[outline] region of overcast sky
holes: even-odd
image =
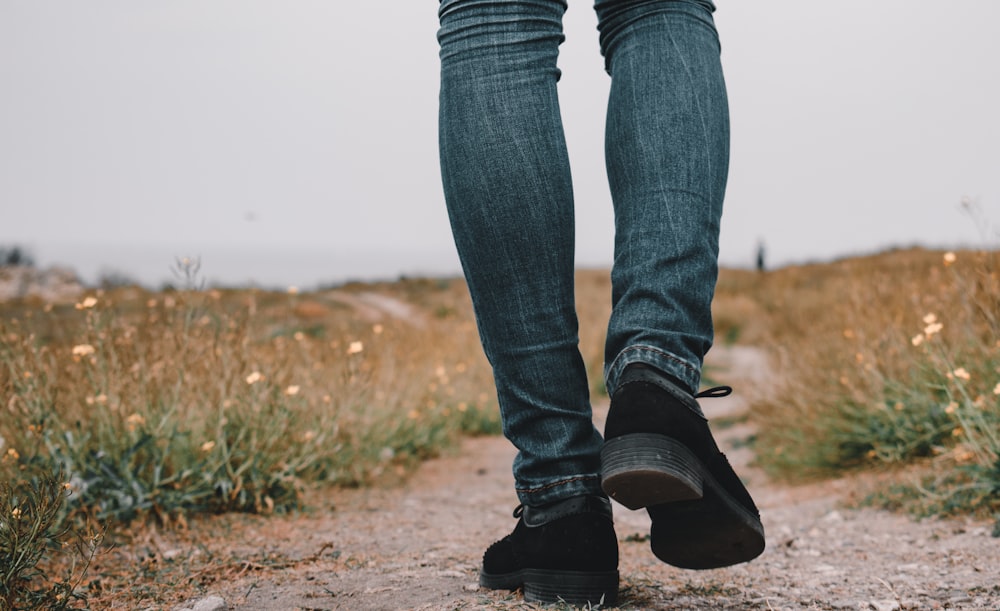
[[[200,256],[205,278],[224,283],[309,286],[318,282],[459,271],[443,202],[437,158],[437,3],[430,0],[371,2],[225,0],[0,0],[0,246],[26,245],[41,264],[69,264],[91,281],[100,270],[115,271],[154,285],[168,278],[174,256]],[[992,224],[1000,225],[1000,3],[993,0],[911,0],[812,2],[797,0],[718,0],[718,20],[732,116],[732,162],[723,225],[721,261],[727,265],[751,265],[760,239],[773,265],[826,259],[899,245],[983,245],[985,233],[958,207],[963,197],[976,201]],[[560,91],[575,181],[579,264],[608,266],[611,259],[612,217],[603,159],[603,124],[609,81],[599,56],[592,2],[569,0]]]

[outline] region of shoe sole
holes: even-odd
[[[606,607],[615,605],[617,601],[619,580],[618,571],[602,572],[562,571],[536,569],[525,569],[511,573],[492,575],[481,571],[479,583],[483,588],[513,590],[523,588],[525,602],[558,603],[562,602],[574,605],[586,605]]]
[[[602,450],[602,488],[609,496],[630,509],[646,508],[652,520],[650,536],[652,552],[662,561],[681,568],[696,569],[719,568],[748,561],[758,556],[764,549],[764,531],[758,516],[743,506],[718,483],[705,466],[685,445],[668,436],[653,434],[628,434],[607,441]]]

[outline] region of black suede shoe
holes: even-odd
[[[565,602],[570,604],[613,606],[617,600],[618,586],[618,550],[610,503],[606,498],[595,496],[579,496],[540,507],[519,506],[513,513],[519,520],[513,532],[488,548],[484,555],[479,584],[484,588],[514,590],[523,586],[525,601],[547,603]]]
[[[751,560],[764,550],[764,533],[757,509],[749,493],[718,447],[694,398],[664,375],[650,367],[636,364],[627,367],[613,396],[605,430],[605,444],[602,450],[602,488],[612,498],[631,509],[646,508],[652,520],[651,537],[652,552],[662,561],[681,568],[700,569],[717,568]],[[731,388],[721,387],[699,393],[696,397],[729,395]]]

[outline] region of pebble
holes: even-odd
[[[831,523],[842,522],[844,519],[841,513],[837,510],[833,510],[825,515],[822,519],[825,522]]]
[[[228,605],[222,597],[212,595],[202,599],[194,603],[192,607],[184,607],[176,609],[176,611],[225,611],[228,609]]]
[[[900,605],[898,601],[894,600],[883,600],[881,601],[871,601],[869,604],[874,611],[900,611]]]

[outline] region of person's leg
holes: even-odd
[[[505,434],[519,450],[514,466],[515,483],[521,504],[515,514],[519,522],[512,533],[486,550],[479,583],[490,589],[523,589],[528,601],[612,604],[618,594],[617,547],[609,503],[600,487],[600,435],[592,424],[586,373],[579,349],[574,297],[574,217],[570,172],[556,94],[558,46],[563,40],[561,19],[567,4],[558,0],[442,0],[440,8],[441,79],[440,146],[444,189],[455,240],[472,298],[483,346],[494,372]]]
[[[606,155],[616,219],[615,259],[612,274],[613,306],[606,346],[606,384],[612,399],[602,453],[603,489],[613,498],[633,509],[646,507],[652,519],[651,548],[665,562],[685,568],[712,568],[749,560],[763,551],[763,529],[752,499],[716,445],[695,397],[704,356],[712,343],[711,303],[717,278],[718,235],[728,168],[729,139],[728,108],[711,2],[691,0],[597,0],[602,49],[612,81],[607,120]]]
[[[596,5],[600,19],[601,45],[612,80],[606,128],[606,153],[609,179],[615,208],[616,235],[613,274],[613,309],[606,346],[606,382],[611,393],[628,363],[647,363],[671,376],[692,393],[698,389],[702,360],[712,343],[711,303],[716,283],[719,229],[728,170],[729,134],[727,99],[710,2],[599,0]]]
[[[592,424],[587,376],[578,347],[578,328],[574,299],[574,217],[571,178],[556,89],[558,48],[563,39],[561,20],[566,4],[558,0],[510,1],[443,0],[440,9],[441,30],[440,151],[444,190],[455,240],[474,305],[482,343],[494,372],[505,434],[519,450],[514,469],[518,496],[525,505],[539,505],[582,494],[600,494],[599,478],[601,437]]]

